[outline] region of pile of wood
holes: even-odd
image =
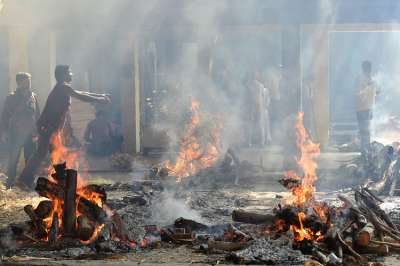
[[[23,226],[19,225],[12,225],[13,233],[24,240],[30,240],[34,242],[47,242],[53,244],[59,241],[67,239],[72,239],[79,240],[83,243],[90,240],[90,242],[95,240],[96,233],[109,219],[106,212],[102,207],[106,200],[106,191],[97,185],[90,185],[77,189],[78,175],[77,170],[67,169],[66,164],[54,165],[55,172],[52,176],[52,180],[45,177],[38,177],[35,189],[39,195],[48,199],[40,202],[36,208],[31,205],[24,206],[24,210],[31,220]]]
[[[360,156],[350,161],[343,163],[339,169],[337,174],[343,176],[347,176],[351,179],[356,180],[361,180],[364,186],[368,187],[370,190],[379,195],[397,196],[400,195],[400,184],[399,180],[400,174],[400,154],[398,149],[390,145],[386,145],[376,142],[372,142],[368,150]]]
[[[342,207],[330,207],[325,210],[326,218],[322,219],[317,215],[313,214],[308,211],[306,219],[302,224],[303,227],[315,232],[319,231],[323,234],[319,239],[296,241],[294,234],[293,237],[293,248],[299,249],[306,254],[311,254],[314,259],[325,265],[341,265],[347,263],[353,263],[357,265],[364,265],[368,260],[366,254],[378,256],[384,256],[394,252],[400,252],[400,232],[399,225],[395,224],[385,212],[379,206],[383,201],[367,188],[361,188],[354,189],[354,199],[344,195],[339,195],[338,198],[344,203]],[[270,229],[270,236],[279,237],[291,231],[291,225],[299,226],[297,217],[299,211],[306,211],[303,207],[287,206],[276,210],[271,214],[259,214],[251,213],[240,210],[232,212],[232,220],[239,222],[255,224],[266,224]]]

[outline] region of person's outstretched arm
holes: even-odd
[[[85,102],[93,102],[104,103],[104,104],[110,102],[110,98],[107,95],[103,94],[99,94],[86,92],[75,90],[69,87],[70,89],[70,95],[73,97]]]

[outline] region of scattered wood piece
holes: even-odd
[[[208,240],[208,247],[212,249],[214,249],[226,251],[236,251],[244,248],[249,246],[251,241],[247,242],[226,242],[222,241]]]
[[[375,235],[375,230],[373,225],[371,224],[373,223],[367,223],[362,229],[357,232],[356,238],[356,242],[358,246],[364,247],[368,246],[368,245],[370,241]]]
[[[241,210],[234,210],[232,213],[232,220],[236,222],[239,222],[253,224],[274,224],[276,219],[276,216],[271,214],[261,214],[253,213]]]

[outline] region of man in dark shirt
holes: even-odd
[[[55,70],[55,76],[57,83],[49,95],[42,113],[37,123],[37,128],[39,136],[38,147],[36,151],[30,159],[21,174],[18,181],[18,185],[20,188],[27,189],[33,187],[34,175],[49,151],[51,137],[58,132],[63,129],[70,106],[71,102],[71,96],[80,100],[87,102],[109,103],[110,99],[107,95],[78,91],[71,88],[70,84],[72,80],[72,74],[69,66],[65,65],[58,65]]]
[[[36,94],[31,90],[31,75],[28,73],[21,73],[16,74],[17,89],[6,98],[5,105],[1,116],[0,125],[0,136],[2,141],[8,143],[9,148],[7,173],[8,177],[6,187],[10,188],[15,182],[17,166],[20,156],[21,151],[23,148],[25,161],[26,163],[34,150],[34,134],[36,126],[36,122],[40,114],[39,106]]]
[[[89,154],[97,156],[103,156],[110,155],[113,151],[112,145],[113,139],[113,132],[111,123],[107,117],[106,113],[102,110],[96,111],[96,118],[88,123],[85,132],[84,138],[87,143],[86,147]]]

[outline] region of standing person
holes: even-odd
[[[361,146],[361,151],[364,152],[369,148],[370,142],[370,126],[373,115],[373,108],[375,103],[375,99],[378,92],[376,82],[372,78],[372,66],[371,62],[366,60],[362,62],[362,76],[358,82],[357,99],[357,117],[359,129],[360,142]]]
[[[15,91],[6,98],[4,109],[1,115],[0,126],[0,135],[3,142],[8,142],[8,165],[7,172],[8,178],[6,183],[6,187],[9,188],[14,184],[16,176],[17,167],[21,151],[23,149],[25,162],[27,162],[29,158],[34,152],[34,143],[36,123],[40,114],[40,109],[36,94],[32,91],[31,84],[31,74],[21,72],[16,75],[16,79],[17,87]]]
[[[265,87],[261,80],[261,76],[260,72],[256,69],[251,75],[247,82],[248,91],[249,95],[248,105],[250,117],[249,130],[249,139],[250,145],[255,145],[259,147],[264,147],[266,138],[265,135],[266,126],[265,125],[265,114],[266,116],[265,107]]]
[[[109,103],[111,99],[106,95],[73,90],[70,84],[72,80],[72,73],[69,65],[58,65],[55,70],[55,76],[57,83],[49,95],[42,113],[37,124],[37,128],[39,136],[38,143],[38,147],[36,151],[29,160],[27,164],[19,177],[18,184],[21,188],[26,189],[33,187],[34,175],[49,151],[51,137],[63,129],[70,106],[71,102],[71,96],[80,100],[87,102]]]

